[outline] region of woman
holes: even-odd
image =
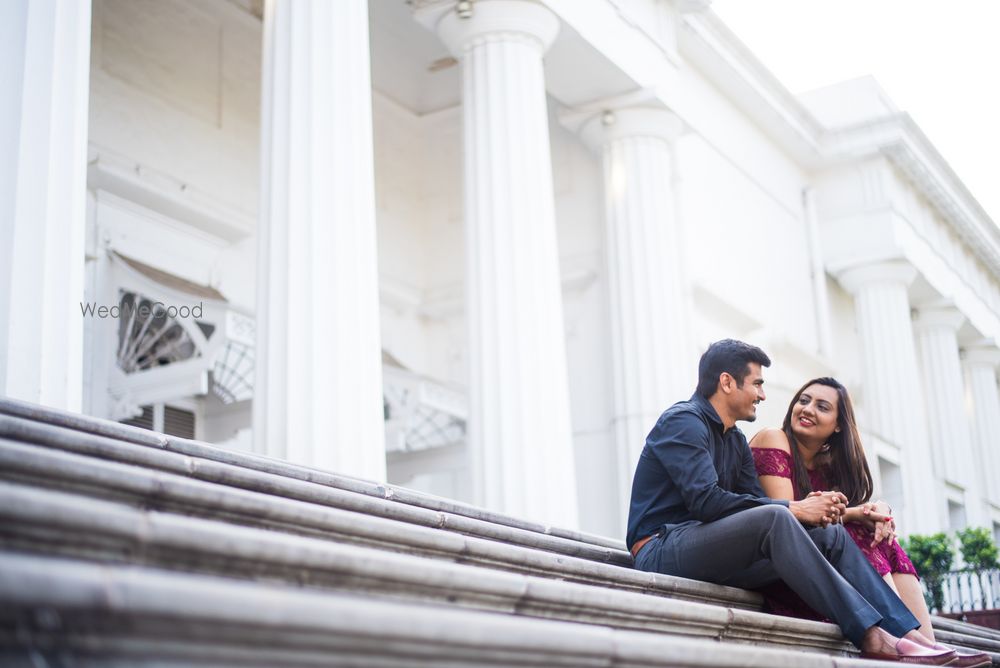
[[[921,624],[919,631],[933,644],[936,640],[914,566],[897,542],[891,508],[883,501],[870,502],[873,484],[856,425],[852,404],[845,387],[833,378],[817,378],[806,383],[795,395],[784,418],[782,429],[766,429],[758,433],[750,443],[760,481],[766,495],[773,498],[801,499],[813,492],[836,489],[848,497],[848,508],[842,519],[847,531],[878,572],[893,589]],[[794,616],[817,618],[816,614],[789,591],[766,591],[773,611]]]

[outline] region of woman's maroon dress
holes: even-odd
[[[888,573],[910,574],[918,576],[914,566],[902,548],[895,541],[891,546],[884,539],[873,548],[874,531],[859,523],[845,523],[845,529],[881,577]],[[814,611],[782,582],[762,589],[770,612],[799,618],[825,620],[822,616]],[[752,448],[756,469],[759,476],[767,475],[787,478],[792,481],[793,489],[797,489],[794,477],[793,461],[790,454],[775,448]],[[825,468],[807,471],[813,491],[826,491],[832,488],[825,477]]]

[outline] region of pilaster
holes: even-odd
[[[837,279],[854,297],[858,331],[861,347],[865,406],[870,424],[864,426],[899,447],[904,456],[901,465],[904,498],[889,500],[902,509],[901,530],[907,533],[928,533],[946,525],[940,484],[935,478],[926,430],[925,409],[912,325],[908,288],[917,275],[916,269],[902,261],[887,261],[857,265],[837,272]]]
[[[963,365],[965,369],[967,386],[971,400],[971,438],[974,464],[978,472],[983,495],[994,504],[1000,506],[1000,448],[997,443],[1000,438],[1000,391],[998,391],[997,370],[1000,365],[1000,349],[991,341],[984,341],[965,348],[963,352]],[[989,523],[984,518],[984,526]]]
[[[78,412],[82,401],[84,268],[86,213],[86,185],[91,9],[89,0],[50,0],[46,2],[11,0],[0,4],[0,75],[5,93],[0,98],[0,394]]]
[[[254,408],[255,449],[273,456],[375,480],[385,480],[385,459],[375,215],[368,15],[367,0],[297,0],[293,2],[267,0],[264,15],[264,83],[262,97],[262,172],[258,262],[257,363]]]
[[[973,467],[970,434],[964,404],[965,391],[957,338],[958,331],[966,319],[954,306],[939,304],[920,307],[914,322],[924,382],[930,446],[935,471],[949,481],[962,487],[966,496],[966,516],[970,525],[977,525],[981,520],[979,509],[979,487]]]
[[[559,19],[541,4],[524,0],[478,0],[464,18],[452,7],[442,12],[439,4],[417,12],[417,19],[431,26],[461,63],[463,72],[464,180],[466,246],[466,309],[469,338],[470,400],[469,439],[479,501],[492,508],[562,526],[577,525],[577,505],[561,293],[545,86],[542,56],[559,31]]]
[[[692,390],[693,362],[688,356],[690,314],[687,308],[681,273],[681,253],[676,206],[674,144],[684,129],[681,121],[668,109],[639,106],[606,109],[582,125],[581,135],[588,144],[600,151],[604,174],[604,190],[615,403],[614,422],[619,464],[619,489],[623,508],[627,508],[633,474],[647,434],[662,411],[674,402],[688,397]]]

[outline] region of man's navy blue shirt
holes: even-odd
[[[744,434],[735,426],[726,431],[719,415],[707,400],[696,394],[689,400],[676,403],[662,414],[647,438],[634,475],[626,541],[629,548],[638,540],[662,530],[668,533],[681,525],[718,520],[739,511],[767,504],[789,505],[787,501],[771,499],[765,496],[757,478],[752,454]]]

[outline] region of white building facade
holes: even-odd
[[[853,393],[878,494],[893,503],[908,534],[984,525],[1000,536],[1000,231],[909,117],[895,108],[872,79],[859,79],[795,98],[768,72],[703,2],[660,0],[14,0],[0,8],[3,95],[0,109],[0,394],[428,491],[558,526],[622,536],[632,471],[646,434],[663,408],[693,392],[698,357],[710,341],[732,336],[762,346],[774,359],[758,421],[743,431],[779,425],[794,389],[813,376],[836,375]]]

